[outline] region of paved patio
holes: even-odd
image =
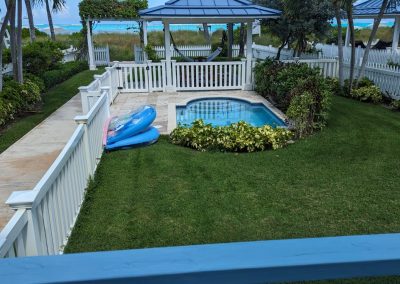
[[[266,100],[252,91],[207,91],[203,92],[192,92],[150,93],[120,93],[111,107],[111,115],[116,116],[124,114],[143,105],[152,105],[156,107],[157,111],[157,117],[154,123],[154,125],[159,127],[161,134],[169,134],[176,126],[176,121],[175,106],[185,104],[191,100],[202,98],[222,97],[237,98],[244,99],[252,103],[262,103],[269,107],[275,114],[282,118],[284,118],[283,114],[275,108]]]
[[[76,128],[76,124],[73,118],[77,115],[82,113],[80,96],[77,95],[69,101],[24,136],[0,155],[0,230],[6,225],[14,213],[5,202],[13,191],[28,190],[32,189],[42,177],[57,157],[69,139]]]

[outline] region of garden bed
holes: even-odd
[[[204,153],[172,145],[165,136],[155,145],[145,148],[108,153],[104,155],[94,180],[91,184],[80,215],[65,252],[80,252],[241,241],[398,232],[400,232],[400,194],[400,159],[400,114],[375,105],[370,105],[335,96],[327,128],[284,149],[274,151],[244,154],[209,152]]]

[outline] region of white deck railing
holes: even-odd
[[[106,89],[87,115],[76,117],[77,127],[72,136],[55,161],[42,178],[32,190],[14,192],[7,201],[8,205],[17,210],[13,217],[0,234],[0,257],[12,257],[42,255],[54,255],[62,252],[78,215],[90,177],[95,171],[103,150],[102,143],[102,136],[103,126],[109,115],[109,103]]]
[[[114,62],[113,67],[106,67],[106,71],[101,75],[94,75],[94,81],[89,84],[88,86],[84,86],[79,88],[81,99],[83,113],[88,113],[89,111],[97,101],[101,94],[103,90],[109,90],[108,95],[108,101],[112,104],[117,95],[119,91],[118,62]]]
[[[204,90],[242,89],[244,86],[246,78],[246,60],[241,61],[225,62],[172,62],[173,81],[173,85],[177,91]]]

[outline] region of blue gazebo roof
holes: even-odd
[[[204,18],[225,18],[246,19],[250,19],[275,18],[281,16],[281,11],[260,6],[254,5],[251,1],[245,0],[171,0],[160,6],[143,10],[139,13],[142,18],[153,19],[174,18],[185,19]]]
[[[353,15],[356,17],[371,17],[376,16],[379,12],[382,5],[383,0],[367,0],[367,1],[354,5],[353,11]],[[397,5],[395,0],[391,0],[388,5],[385,12],[385,16],[393,16],[400,15],[400,5]]]

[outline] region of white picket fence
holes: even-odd
[[[107,45],[105,46],[100,46],[94,47],[94,58],[96,66],[109,66],[110,64],[110,59],[109,46]]]
[[[297,58],[294,60],[283,60],[283,62],[288,63],[303,63],[308,65],[309,67],[314,68],[319,68],[320,70],[321,75],[325,78],[334,78],[338,77],[339,65],[339,63],[337,59],[301,59]]]
[[[386,65],[390,62],[393,63],[400,64],[400,54],[399,50],[394,50],[394,51],[390,48],[383,50],[377,50],[371,49],[369,53],[368,59],[368,63],[372,63],[377,64]],[[315,49],[321,50],[322,56],[327,57],[338,57],[338,46],[334,44],[330,45],[322,44],[317,44]],[[356,63],[359,64],[364,56],[365,51],[366,50],[360,47],[356,47]],[[350,62],[351,54],[351,47],[344,47],[344,59]]]
[[[17,211],[0,234],[0,257],[16,257],[42,255],[54,255],[62,253],[65,245],[78,215],[90,177],[94,174],[103,150],[102,143],[103,126],[109,115],[109,90],[103,90],[101,96],[86,115],[74,118],[78,125],[72,136],[55,161],[35,187],[31,190],[14,192],[6,203]]]
[[[241,61],[225,62],[177,62],[173,61],[172,65],[173,79],[173,85],[177,91],[206,90],[218,90],[241,89],[244,87],[246,76],[246,60]]]

